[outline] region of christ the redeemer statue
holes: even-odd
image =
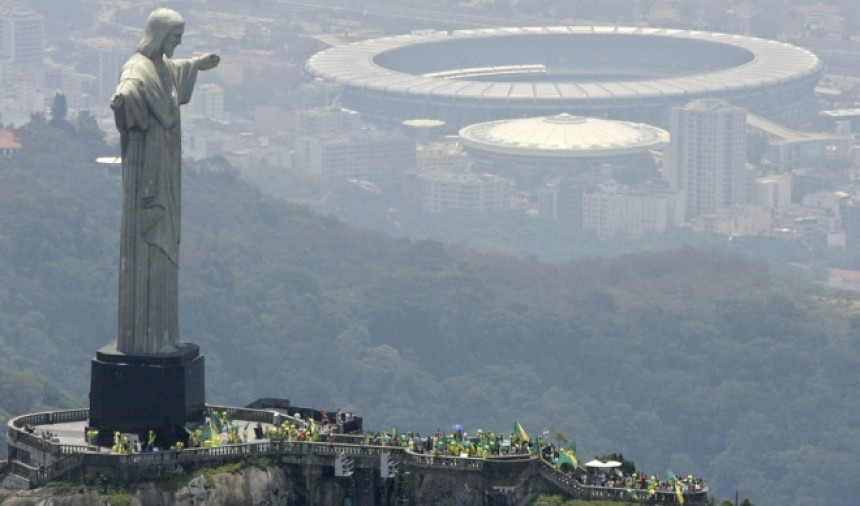
[[[174,50],[181,42],[185,21],[175,10],[160,8],[150,14],[138,50],[124,65],[111,104],[121,139],[123,202],[120,249],[119,300],[117,351],[126,354],[162,354],[174,352],[181,345],[178,318],[178,279],[180,232],[181,140],[180,105],[190,102],[198,71],[213,69],[221,60],[214,52],[189,59],[172,59]]]

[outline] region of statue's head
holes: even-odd
[[[172,58],[173,51],[180,41],[184,27],[184,20],[178,12],[167,8],[158,8],[151,13],[147,21],[142,38],[136,51],[150,58],[159,58],[163,54]]]

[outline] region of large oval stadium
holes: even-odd
[[[814,88],[824,72],[823,63],[812,52],[786,43],[739,35],[659,28],[562,26],[558,27],[521,27],[450,31],[430,31],[376,39],[333,47],[311,56],[305,69],[315,77],[343,86],[342,105],[359,110],[370,119],[393,122],[416,118],[442,119],[455,127],[493,119],[552,115],[563,113],[665,124],[669,108],[699,98],[718,98],[760,114],[793,123],[814,113]]]

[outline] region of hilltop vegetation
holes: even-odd
[[[860,421],[857,319],[843,309],[853,302],[847,294],[833,294],[771,274],[766,266],[734,255],[687,249],[549,265],[499,254],[477,253],[429,240],[409,241],[364,232],[267,196],[241,180],[230,164],[218,158],[185,165],[180,308],[183,339],[200,345],[206,356],[208,402],[242,405],[263,396],[290,398],[295,404],[353,411],[364,416],[366,428],[432,431],[462,422],[468,430],[510,431],[516,419],[531,433],[559,432],[578,442],[580,456],[619,451],[649,473],[692,473],[710,480],[720,501],[738,490],[758,504],[852,504],[858,494]],[[88,389],[90,359],[115,333],[120,180],[91,160],[108,151],[98,136],[87,135],[87,119],[59,123],[33,121],[19,132],[26,148],[19,158],[0,163],[0,415],[68,404],[49,381],[84,405]]]

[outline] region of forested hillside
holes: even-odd
[[[296,404],[354,411],[364,416],[367,428],[432,431],[462,422],[467,430],[510,431],[516,419],[531,433],[560,432],[577,442],[581,457],[620,451],[648,473],[699,474],[711,482],[720,501],[738,491],[758,505],[850,505],[860,496],[860,415],[857,319],[847,310],[853,300],[772,275],[766,266],[735,256],[691,249],[647,253],[553,265],[448,247],[433,241],[409,241],[362,232],[267,196],[244,182],[224,160],[214,159],[185,165],[180,309],[183,340],[198,343],[206,356],[208,402],[241,405],[263,396],[286,397]],[[120,178],[91,161],[108,151],[85,118],[70,122],[34,121],[18,132],[27,149],[17,159],[0,161],[0,415],[68,403],[43,377],[85,405],[91,358],[115,333]]]

